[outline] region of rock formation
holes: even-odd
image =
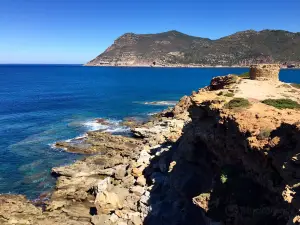
[[[250,79],[255,80],[271,80],[278,81],[279,79],[280,64],[259,64],[257,65],[251,65],[250,70]]]
[[[193,92],[191,96],[185,96],[172,108],[155,115],[150,121],[132,126],[131,130],[134,137],[124,137],[101,132],[89,132],[87,137],[80,143],[60,143],[59,146],[76,153],[94,153],[70,165],[55,168],[51,171],[57,178],[56,187],[49,200],[44,203],[43,210],[29,202],[24,196],[0,195],[0,223],[4,225],[12,224],[47,225],[80,225],[155,225],[160,224],[249,225],[258,224],[293,225],[300,221],[299,211],[300,207],[299,193],[300,138],[299,109],[279,109],[261,102],[267,98],[289,98],[300,104],[300,90],[293,86],[276,80],[259,80],[243,79],[234,75],[213,78],[209,86]],[[252,91],[256,89],[263,89],[259,93]]]

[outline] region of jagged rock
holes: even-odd
[[[140,213],[129,210],[121,210],[123,211],[118,210],[115,212],[118,217],[132,223],[134,225],[142,225],[143,223],[140,217]]]
[[[115,167],[115,178],[121,180],[125,177],[126,173],[126,169],[128,165],[119,165]]]
[[[120,221],[116,224],[119,225],[126,225],[128,224],[124,221]]]
[[[96,194],[109,190],[113,189],[112,188],[112,181],[111,177],[108,177],[98,182],[95,188],[96,190],[95,189]]]
[[[140,202],[146,205],[147,205],[150,203],[148,202],[150,197],[150,193],[151,192],[147,191],[145,192],[144,193],[141,198]]]
[[[116,223],[117,222],[119,218],[116,214],[112,214],[109,219],[112,223]]]
[[[94,225],[110,225],[112,224],[110,220],[109,221],[110,217],[111,216],[107,215],[101,214],[103,215],[98,215],[92,216],[91,223]]]
[[[135,194],[139,196],[142,196],[145,191],[144,187],[138,186],[134,186],[130,188],[130,191]]]
[[[142,123],[142,121],[141,120],[137,120],[137,118],[131,117],[127,117],[129,118],[124,118],[122,122],[121,121],[121,125],[131,128],[133,128],[141,125]]]
[[[230,87],[231,89],[232,85],[236,84],[240,78],[238,76],[234,75],[229,75],[227,76],[222,76],[214,77],[211,81],[210,86],[209,86],[211,90],[229,89]]]
[[[41,209],[34,206],[24,197],[26,196],[18,195],[0,195],[0,223],[4,225],[7,224],[28,224],[32,225],[35,224],[36,218],[37,217],[42,215],[42,211]]]
[[[124,204],[124,209],[136,211],[138,211],[138,203],[140,199],[140,196],[138,196],[132,193],[130,193],[126,198]]]
[[[133,184],[134,186],[135,181],[134,177],[130,175],[127,176],[122,179],[122,185],[126,188],[128,188],[132,186]]]
[[[112,125],[110,124],[112,123],[107,120],[103,118],[98,118],[94,120],[96,121],[96,122],[102,125]]]
[[[76,143],[70,142],[59,142],[55,145],[60,148],[64,148],[67,151],[75,153],[89,154],[100,153],[105,153],[112,150],[128,152],[130,154],[134,154],[136,149],[138,149],[141,145],[141,141],[131,138],[118,135],[112,135],[114,134],[98,131],[89,131],[87,137],[82,140],[81,143],[75,142]]]
[[[123,204],[126,198],[129,194],[128,190],[124,188],[116,186],[115,186],[109,191],[104,191],[97,194],[95,201],[95,205],[97,209],[97,212],[103,214],[107,214],[112,211],[114,211],[123,207]]]
[[[96,175],[103,175],[112,176],[115,172],[116,171],[112,168],[103,169],[103,166],[101,165],[90,163],[83,161],[76,161],[75,163],[67,166],[52,168],[52,173],[60,176],[75,177],[86,177]]]
[[[97,209],[97,213],[106,214],[107,214],[114,210],[122,208],[122,203],[119,198],[117,194],[113,192],[104,191],[97,195],[95,202],[96,207]]]
[[[142,165],[147,164],[145,165],[149,164],[151,156],[147,151],[148,150],[144,150],[144,149],[140,152],[140,156],[138,160],[137,161],[138,165]]]
[[[145,186],[146,184],[146,180],[144,176],[143,175],[139,177],[138,177],[136,181],[137,184],[141,186]]]
[[[131,174],[135,177],[137,178],[143,175],[143,173],[144,167],[142,166],[143,167],[136,168],[136,167],[132,169]]]

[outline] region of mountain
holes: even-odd
[[[296,33],[280,30],[264,30],[260,31],[248,30],[240,32],[215,40],[205,38],[190,36],[180,32],[174,30],[156,34],[141,34],[127,33],[118,38],[114,43],[101,54],[86,64],[90,66],[104,66],[106,65],[117,66],[190,66],[194,65],[213,66],[220,65],[224,66],[243,65],[247,65],[255,63],[270,63],[293,64],[300,64],[300,32]]]

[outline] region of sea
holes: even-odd
[[[23,194],[30,199],[35,199],[42,194],[49,192],[55,185],[55,178],[51,176],[51,168],[69,164],[85,156],[65,152],[52,146],[55,142],[80,137],[88,131],[101,129],[114,133],[128,133],[128,128],[120,126],[119,122],[125,118],[131,117],[139,119],[143,119],[172,105],[184,95],[190,95],[192,91],[208,85],[212,77],[230,74],[239,74],[247,71],[247,68],[123,68],[101,67],[87,67],[80,65],[0,65],[0,193]],[[280,80],[287,82],[300,83],[300,70],[280,70]],[[111,125],[105,126],[95,122],[96,118],[104,118],[110,121]]]

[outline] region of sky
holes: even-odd
[[[216,39],[239,31],[251,29],[257,30],[268,29],[281,29],[300,33],[300,0],[0,0],[0,63],[42,63],[83,64],[97,56],[112,44],[114,40],[126,32],[141,33],[156,33],[171,30],[176,30],[191,35]]]

